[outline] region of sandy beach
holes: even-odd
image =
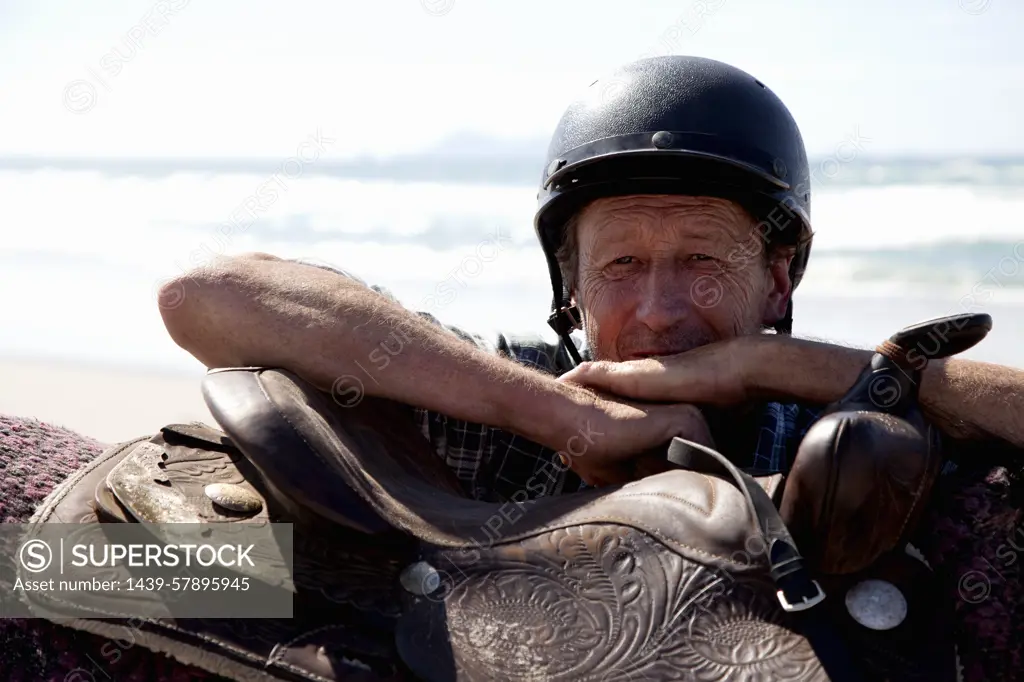
[[[112,443],[156,432],[165,424],[198,420],[215,425],[202,399],[199,385],[205,371],[198,365],[194,373],[183,372],[176,374],[80,364],[60,361],[7,358],[0,361],[0,414],[31,417],[71,429],[105,442]]]

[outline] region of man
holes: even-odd
[[[500,336],[495,344],[402,307],[384,291],[342,273],[257,253],[224,260],[168,283],[162,294],[184,302],[161,312],[171,338],[208,367],[263,365],[286,367],[325,390],[337,390],[358,376],[366,393],[413,405],[424,434],[475,499],[519,500],[632,479],[663,468],[658,450],[675,435],[714,446],[741,466],[785,472],[820,408],[844,395],[870,358],[872,352],[791,338],[792,296],[807,266],[811,243],[809,170],[801,135],[787,108],[763,84],[744,72],[712,60],[665,56],[631,64],[600,82],[566,111],[555,133],[542,179],[536,228],[549,265],[554,297],[550,323],[562,339],[557,345]],[[947,436],[947,457],[969,470],[989,471],[993,462],[1019,467],[1024,446],[1024,371],[960,359],[930,362],[924,372],[919,396],[926,416]],[[972,538],[971,520],[948,521],[982,502],[1007,534],[1008,485],[1004,474],[966,480],[929,522],[954,527],[945,545],[922,538],[925,554],[955,581],[978,555],[992,556],[997,540]],[[1003,595],[981,606],[970,598],[961,619],[968,633],[959,653],[969,677],[998,677],[1020,649],[1023,606],[1011,571]],[[586,332],[582,352],[568,334],[575,328]]]
[[[537,229],[549,263],[555,297],[551,324],[563,338],[558,346],[499,338],[495,345],[402,308],[380,288],[371,289],[350,277],[261,254],[226,259],[168,283],[164,291],[184,303],[161,311],[170,336],[207,366],[272,365],[286,367],[328,391],[343,377],[361,377],[375,353],[388,352],[388,365],[363,381],[367,393],[415,405],[424,430],[475,497],[503,498],[524,488],[530,496],[573,490],[580,481],[562,471],[557,452],[586,483],[601,484],[633,477],[636,457],[678,435],[716,445],[743,465],[784,471],[819,407],[843,395],[872,353],[789,337],[793,292],[803,275],[811,248],[809,170],[800,132],[784,104],[751,75],[715,61],[683,57],[642,60],[591,86],[591,92],[568,108],[554,136],[540,194]],[[949,436],[1024,448],[1024,371],[958,359],[928,365],[920,394],[927,416]],[[572,370],[572,359],[581,359],[568,334],[578,317],[587,339],[585,362]]]

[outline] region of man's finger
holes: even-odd
[[[558,381],[573,383],[583,383],[582,378],[593,375],[593,365],[601,363],[587,362],[582,362],[574,368],[558,377]]]
[[[688,378],[692,374],[677,364],[667,365],[654,357],[643,360],[616,362],[596,362],[584,363],[561,376],[558,380],[601,391],[617,396],[639,400],[658,401],[685,401],[699,399],[682,389],[692,386]]]
[[[661,372],[652,367],[629,362],[631,363],[600,363],[600,366],[593,367],[571,379],[577,384],[621,396],[639,399],[660,399],[662,390],[662,381]]]
[[[613,386],[617,383],[616,379],[620,374],[626,363],[592,362],[585,362],[559,377],[559,381],[569,382],[587,386]]]

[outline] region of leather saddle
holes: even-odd
[[[987,315],[969,315],[933,321],[904,330],[882,345],[854,387],[806,435],[789,476],[751,476],[708,448],[676,438],[666,456],[677,468],[623,485],[528,501],[493,504],[471,500],[414,425],[409,407],[372,397],[345,409],[295,375],[277,368],[212,369],[203,380],[203,395],[218,425],[178,424],[111,448],[55,490],[36,513],[33,523],[292,523],[295,533],[292,619],[131,618],[94,604],[91,618],[46,616],[62,624],[117,639],[130,625],[135,643],[233,680],[740,680],[955,679],[954,651],[933,603],[935,580],[926,564],[903,551],[941,463],[941,442],[921,417],[915,401],[923,363],[961,351],[980,341],[992,325]],[[61,608],[38,592],[26,598],[50,615]],[[922,350],[933,336],[942,340],[932,352]]]

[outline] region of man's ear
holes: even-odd
[[[792,282],[789,270],[795,254],[795,250],[788,251],[773,257],[768,266],[766,273],[767,295],[764,305],[762,323],[767,326],[772,326],[784,317],[787,309],[792,292]]]

